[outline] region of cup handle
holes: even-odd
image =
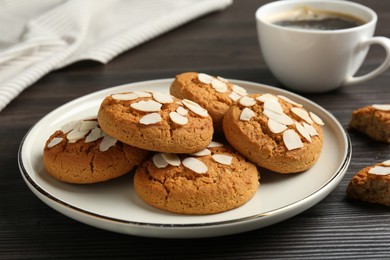
[[[385,37],[379,36],[368,39],[364,42],[361,43],[361,48],[364,48],[371,45],[372,44],[376,44],[380,45],[385,49],[386,55],[385,59],[379,67],[378,67],[374,70],[364,75],[355,77],[351,76],[347,77],[343,84],[344,85],[350,85],[366,81],[375,77],[384,72],[390,65],[390,39]]]

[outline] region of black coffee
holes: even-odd
[[[287,27],[304,29],[321,30],[335,30],[352,28],[361,25],[366,22],[361,19],[357,18],[350,15],[339,13],[313,9],[314,8],[304,7],[299,9],[295,9],[285,13],[278,16],[279,18],[274,20],[273,23],[277,25]]]

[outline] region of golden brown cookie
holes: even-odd
[[[223,122],[223,129],[227,140],[234,148],[250,160],[262,167],[282,174],[301,172],[310,168],[317,160],[321,152],[323,143],[323,135],[321,126],[323,122],[317,115],[308,112],[299,104],[281,95],[263,94],[255,94],[241,97],[238,102],[230,107],[225,116]]]
[[[114,94],[106,97],[100,107],[98,114],[98,120],[101,127],[106,133],[127,144],[144,149],[154,151],[172,153],[191,153],[203,149],[211,142],[213,134],[212,120],[207,111],[194,102],[185,99],[183,100],[158,92],[141,91],[143,92],[131,92]]]
[[[179,155],[173,154],[157,153],[138,167],[134,179],[134,186],[135,190],[141,199],[151,206],[170,212],[182,214],[211,214],[225,211],[239,207],[248,201],[255,193],[259,186],[259,173],[255,165],[249,162],[231,148],[226,147],[211,147],[191,155]]]
[[[101,182],[118,177],[127,173],[144,160],[150,154],[147,151],[124,144],[105,134],[99,127],[96,119],[92,120],[80,120],[71,122],[64,126],[53,134],[50,137],[46,142],[43,153],[44,157],[44,165],[47,172],[54,177],[62,182],[82,184]]]
[[[390,160],[370,166],[366,167],[360,171],[353,177],[348,186],[347,191],[347,196],[352,199],[362,200],[366,202],[384,204],[382,205],[390,206]]]
[[[248,95],[247,94],[246,90],[240,86],[236,85],[221,77],[214,77],[203,73],[187,72],[176,76],[176,77],[170,87],[170,94],[179,98],[192,100],[196,102],[206,109],[207,109],[213,119],[214,131],[222,133],[222,123],[223,117],[230,106],[238,100],[242,96]]]
[[[383,105],[375,104],[377,105],[367,106],[353,111],[351,120],[349,124],[349,128],[356,130],[365,134],[373,139],[378,141],[390,143],[390,104]]]

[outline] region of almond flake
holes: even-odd
[[[140,119],[139,123],[146,125],[155,124],[162,121],[160,114],[155,112],[156,113],[151,113],[146,115],[141,118]]]
[[[292,118],[285,114],[280,114],[267,109],[263,111],[263,114],[269,119],[271,119],[279,123],[286,125],[290,125],[294,124],[294,122]]]
[[[213,77],[207,74],[203,73],[199,73],[198,76],[198,80],[203,83],[206,84],[210,84],[212,81]]]
[[[241,113],[240,116],[240,120],[243,121],[250,121],[252,117],[256,116],[255,115],[255,112],[252,110],[248,108],[244,108]]]
[[[318,133],[315,128],[311,125],[310,125],[305,122],[303,122],[303,126],[310,135],[311,136],[318,136]]]
[[[232,87],[232,89],[233,91],[241,96],[246,96],[247,94],[246,88],[245,90],[243,87],[242,87],[234,84]]]
[[[154,99],[158,102],[164,104],[172,103],[174,100],[171,96],[160,92],[155,92],[152,94]]]
[[[224,146],[222,143],[214,141],[211,141],[209,145],[208,144],[207,148],[211,148],[222,147]]]
[[[296,149],[304,147],[303,146],[303,144],[299,136],[295,131],[291,129],[287,129],[287,130],[283,132],[283,139],[284,143],[288,150],[292,150]]]
[[[139,98],[139,97],[136,93],[130,92],[132,93],[123,93],[113,94],[111,97],[116,100],[124,100],[122,101],[133,100]]]
[[[82,120],[75,120],[77,121],[72,121],[64,125],[59,129],[65,134],[80,126],[82,122]]]
[[[162,157],[162,153],[156,153],[152,158],[152,160],[154,164],[157,168],[164,168],[168,166],[168,162],[166,162],[166,160]]]
[[[231,165],[233,158],[232,156],[221,154],[216,154],[212,155],[213,160],[214,160],[219,163],[225,165]]]
[[[152,97],[151,92],[154,92],[152,91],[147,92],[145,91],[137,91],[133,92],[135,94],[139,97]]]
[[[180,113],[174,112],[170,112],[169,115],[170,119],[175,123],[180,125],[184,125],[188,123],[188,118],[179,114]]]
[[[213,78],[211,84],[212,86],[216,91],[221,93],[225,93],[227,90],[228,89],[226,84],[223,82],[215,78]]]
[[[291,110],[293,113],[299,117],[307,122],[307,123],[312,124],[313,122],[313,121],[309,115],[309,113],[305,110],[303,108],[293,107],[292,106]]]
[[[203,174],[207,172],[208,169],[206,165],[201,161],[193,157],[189,157],[185,159],[184,158],[183,162],[182,162],[185,167],[199,174]]]
[[[279,114],[284,114],[283,109],[281,105],[278,101],[274,99],[268,98],[269,99],[265,99],[264,104],[264,109],[270,110]]]
[[[156,112],[161,110],[162,104],[153,100],[146,100],[148,101],[141,100],[141,101],[134,103],[133,102],[130,106],[135,109],[140,111],[147,112]]]
[[[48,148],[51,148],[55,146],[63,141],[63,138],[61,137],[56,137],[52,139],[47,145]]]
[[[256,96],[256,100],[261,101],[259,102],[264,102],[269,99],[272,99],[277,100],[277,97],[272,94],[271,94],[265,93],[267,94],[263,94],[257,97]]]
[[[309,113],[309,114],[311,118],[316,124],[320,125],[324,125],[324,121],[323,123],[322,119],[312,112]]]
[[[84,131],[80,131],[79,127],[72,130],[72,131],[67,134],[67,138],[70,143],[74,143],[79,140],[84,138],[89,131],[90,130]]]
[[[311,142],[311,137],[309,133],[304,126],[297,122],[295,122],[295,124],[296,128],[301,135],[309,142]]]
[[[303,105],[300,104],[282,95],[277,95],[277,97],[291,104],[292,105],[294,105],[298,107],[302,107]]]
[[[95,128],[91,130],[91,132],[87,135],[85,139],[85,143],[91,142],[95,141],[100,138],[103,137],[102,131],[99,127],[95,127]]]
[[[198,104],[192,101],[187,99],[183,99],[182,101],[185,106],[190,110],[196,114],[203,117],[207,117],[208,115],[208,114],[207,110],[203,108]]]
[[[383,175],[389,175],[390,173],[390,167],[376,166],[372,168],[369,171],[370,174]]]
[[[118,140],[108,135],[105,135],[102,140],[99,146],[99,150],[102,152],[104,152],[108,150],[108,149],[116,144],[117,141]]]
[[[162,158],[169,164],[173,166],[179,166],[181,163],[180,159],[177,154],[171,153],[161,153]]]
[[[227,83],[230,82],[226,79],[220,76],[217,76],[217,79],[221,81],[222,82]]]
[[[381,163],[383,164],[381,165],[388,166],[390,167],[390,160],[388,160]]]
[[[248,107],[252,106],[256,104],[256,100],[254,98],[246,96],[244,96],[239,99],[239,103],[244,106]]]
[[[191,155],[196,156],[206,156],[211,155],[211,151],[208,149],[206,148],[204,149],[194,153],[191,153]]]
[[[269,128],[271,132],[277,134],[282,132],[286,130],[287,128],[287,126],[276,121],[270,118],[267,123],[268,124],[268,128]]]
[[[80,131],[89,131],[94,128],[98,126],[98,122],[96,121],[83,121],[81,125],[80,126]]]
[[[233,91],[229,94],[229,97],[234,101],[236,101],[242,97],[242,96]]]
[[[188,113],[188,112],[184,107],[180,106],[176,109],[176,112],[183,116],[187,115]]]
[[[375,104],[373,105],[372,106],[372,107],[378,110],[386,111],[390,111],[390,104]]]

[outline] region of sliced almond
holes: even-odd
[[[67,138],[70,143],[74,143],[79,140],[83,139],[89,131],[90,130],[85,131],[81,131],[80,128],[80,127],[73,129],[72,131],[67,134]]]
[[[240,115],[240,120],[243,121],[249,121],[255,116],[255,112],[247,107],[243,109]]]
[[[108,135],[104,136],[99,146],[99,150],[102,152],[104,152],[106,151],[111,147],[115,145],[117,141],[116,139]]]
[[[234,101],[235,101],[239,100],[242,96],[233,91],[229,94],[229,97]]]
[[[112,98],[116,100],[130,101],[136,99],[140,97],[135,93],[131,92],[129,93],[120,93],[111,95]]]
[[[223,147],[224,145],[222,143],[214,141],[211,141],[209,145],[206,147],[210,148]]]
[[[283,109],[281,105],[278,101],[274,99],[268,98],[269,99],[265,99],[264,104],[264,109],[266,109],[270,110],[279,114],[284,114]]]
[[[170,112],[169,115],[171,120],[175,123],[179,125],[184,125],[188,123],[188,118],[176,112]]]
[[[276,121],[270,118],[269,118],[267,123],[268,127],[269,128],[271,132],[277,134],[282,132],[286,130],[287,128],[287,126]]]
[[[266,93],[267,94],[263,94],[257,97],[256,96],[256,100],[257,100],[261,102],[265,102],[266,100],[271,99],[277,100],[277,97],[276,96],[272,94]]]
[[[201,161],[193,157],[188,157],[184,159],[183,162],[182,162],[185,167],[199,174],[203,174],[207,172],[208,169],[206,165]]]
[[[287,130],[283,132],[283,139],[284,143],[288,150],[292,150],[302,148],[303,146],[303,144],[299,136],[295,131],[291,129],[287,129]]]
[[[223,82],[215,78],[213,78],[211,82],[212,87],[218,92],[223,93],[225,93],[227,90],[228,89],[226,83]]]
[[[310,125],[305,122],[303,122],[303,126],[310,135],[311,136],[318,136],[318,133],[315,128],[311,125]]]
[[[181,160],[180,160],[179,156],[173,153],[162,153],[161,155],[164,160],[169,164],[173,166],[179,166],[181,164]]]
[[[72,121],[64,125],[59,129],[65,134],[80,126],[82,122],[82,120],[75,120],[77,121]]]
[[[172,103],[174,100],[171,96],[160,92],[154,92],[152,95],[155,100],[160,103],[165,104]]]
[[[370,174],[381,175],[389,175],[390,173],[390,167],[378,166],[374,166],[376,167],[371,168],[369,171]]]
[[[309,114],[311,118],[316,124],[320,125],[324,125],[324,121],[323,123],[322,119],[312,112],[309,113]]]
[[[307,122],[307,123],[312,124],[313,122],[313,121],[309,115],[309,113],[305,110],[303,108],[293,107],[292,106],[291,110],[293,113],[299,117]]]
[[[158,168],[164,168],[168,166],[169,165],[167,161],[162,157],[162,153],[157,153],[153,155],[152,160],[154,165]]]
[[[256,104],[256,100],[254,98],[246,96],[244,96],[240,98],[239,101],[240,104],[247,107],[250,107]]]
[[[132,92],[139,97],[152,97],[152,94],[150,94],[154,92],[152,91],[134,91],[136,92]]]
[[[304,106],[300,104],[282,95],[277,95],[277,97],[291,104],[292,105],[299,107],[300,107]]]
[[[84,120],[80,126],[80,131],[89,131],[94,128],[98,126],[98,122],[96,121],[88,121],[90,120],[86,121]]]
[[[161,110],[162,104],[153,100],[146,100],[148,101],[141,100],[141,101],[134,103],[133,102],[130,106],[135,109],[144,112],[156,112]]]
[[[199,73],[198,76],[198,80],[203,83],[206,84],[211,84],[211,82],[213,78],[213,77],[207,74],[203,73]]]
[[[48,148],[51,148],[57,145],[63,141],[63,138],[61,137],[56,137],[52,139],[47,145]]]
[[[213,160],[221,164],[226,165],[231,165],[233,158],[233,157],[228,155],[222,154],[216,154],[212,155]]]
[[[85,143],[91,142],[95,141],[100,138],[103,137],[102,132],[102,131],[99,127],[95,127],[95,128],[91,130],[91,132],[87,135],[85,139]]]
[[[263,111],[263,114],[269,119],[271,119],[279,123],[286,125],[290,125],[294,124],[294,123],[293,119],[286,114],[280,114],[267,109]]]
[[[388,160],[381,163],[383,164],[381,165],[388,166],[390,167],[390,160]]]
[[[222,82],[227,83],[230,82],[226,79],[220,76],[217,76],[217,79],[221,81]]]
[[[206,148],[202,150],[194,153],[191,153],[191,155],[196,156],[206,156],[211,155],[211,151],[208,149]]]
[[[390,104],[375,104],[371,106],[378,110],[386,111],[390,111]]]
[[[246,88],[245,90],[243,87],[242,87],[234,84],[232,87],[232,89],[233,91],[241,96],[246,96],[247,94]]]
[[[182,102],[187,108],[196,114],[203,117],[207,117],[208,115],[208,114],[207,110],[203,108],[198,104],[192,101],[187,99],[183,99]]]
[[[155,124],[162,121],[161,115],[158,113],[151,113],[142,117],[139,122],[142,124],[147,125]]]
[[[187,111],[184,107],[180,106],[176,109],[176,112],[183,116],[187,115],[188,113],[188,109]]]
[[[311,137],[309,133],[303,125],[297,122],[295,122],[295,125],[298,132],[309,142],[313,141],[312,140]]]

